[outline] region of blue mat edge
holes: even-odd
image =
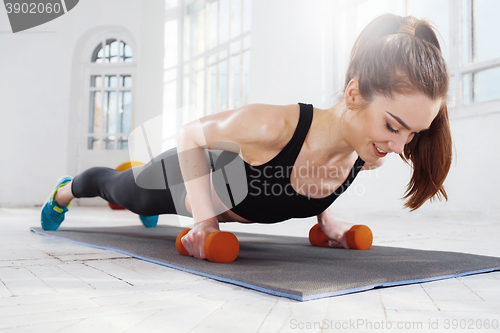
[[[398,286],[435,281],[477,274],[487,273],[495,271],[500,271],[500,267],[496,267],[460,273],[419,279],[395,281],[391,282],[383,282],[370,285],[331,292],[303,296],[287,293],[265,288],[236,280],[231,279],[189,269],[149,258],[115,248],[105,247],[73,240],[37,231],[30,227],[30,231],[36,234],[70,242],[94,248],[113,251],[127,255],[131,257],[167,267],[209,278],[215,280],[240,286],[276,296],[284,297],[299,301],[307,301],[329,297],[339,296],[373,289],[379,287],[387,287]]]

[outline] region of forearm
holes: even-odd
[[[217,222],[216,216],[212,202],[211,194],[210,175],[210,167],[208,154],[205,148],[207,145],[202,134],[196,132],[201,131],[201,127],[197,128],[193,125],[181,131],[178,138],[178,154],[181,171],[184,180],[184,184],[191,203],[191,210],[195,224],[209,220],[213,222]]]

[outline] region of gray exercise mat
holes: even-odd
[[[341,295],[376,288],[417,283],[500,270],[500,258],[451,252],[427,251],[389,247],[373,246],[370,250],[364,251],[315,247],[311,246],[307,238],[276,236],[242,233],[235,233],[240,243],[240,252],[238,258],[232,263],[215,263],[179,255],[175,247],[175,238],[182,228],[167,226],[158,226],[152,229],[148,229],[141,226],[127,227],[79,228],[62,227],[56,231],[45,231],[40,228],[31,228],[34,233],[66,240],[94,247],[112,250],[155,263],[271,294],[302,301]]]

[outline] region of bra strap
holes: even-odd
[[[299,154],[309,130],[312,123],[313,115],[313,105],[309,104],[298,103],[300,106],[300,114],[298,124],[296,129],[292,138],[286,147],[285,146],[286,152],[287,164],[294,165],[295,161]]]

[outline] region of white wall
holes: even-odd
[[[0,158],[0,206],[41,205],[58,177],[64,174],[75,174],[74,149],[79,120],[78,114],[81,110],[85,96],[80,92],[82,77],[80,58],[82,46],[88,38],[107,27],[114,27],[129,34],[137,46],[136,55],[140,60],[136,69],[135,88],[136,124],[162,113],[163,17],[164,0],[136,0],[81,0],[74,9],[55,20],[23,32],[12,34],[4,6],[0,8],[0,49],[0,138],[2,154]]]
[[[334,64],[334,48],[333,9],[334,1],[324,0],[254,0],[252,8],[251,53],[249,103],[281,104],[310,103],[321,108],[326,108],[332,105],[335,95],[333,78]]]

